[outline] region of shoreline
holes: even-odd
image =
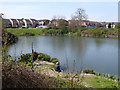
[[[51,81],[50,81],[52,83],[52,80],[53,82],[56,82],[56,79],[58,83],[57,83],[57,85],[60,85],[60,87],[59,88],[106,88],[107,87],[107,88],[118,88],[117,83],[119,82],[115,80],[110,79],[102,76],[97,76],[93,74],[79,73],[76,74],[76,73],[72,73],[71,71],[70,73],[56,72],[54,68],[54,65],[53,65],[54,63],[51,65],[51,63],[49,63],[49,62],[45,61],[46,63],[43,63],[43,61],[42,62],[40,62],[41,64],[40,66],[36,66],[33,68],[31,66],[28,66],[29,65],[21,62],[5,62],[3,63],[3,71],[4,73],[3,73],[3,77],[8,74],[9,74],[7,77],[7,78],[4,78],[4,84],[7,79],[7,78],[13,78],[9,80],[12,80],[12,82],[14,82],[14,80],[16,80],[15,78],[17,78],[17,81],[19,81],[17,82],[17,86],[19,86],[19,84],[21,81],[22,80],[23,83],[25,80],[23,79],[24,80],[20,79],[21,77],[25,76],[27,72],[29,74],[29,79],[28,76],[26,76],[27,78],[25,78],[29,80],[30,77],[32,79],[33,76],[32,75],[31,73],[33,73],[34,77],[33,80],[34,80],[41,77],[41,76],[44,76],[44,79],[43,80],[48,80],[48,79],[51,79]],[[53,88],[54,87],[54,88],[57,88],[56,85],[54,85],[54,83],[53,84],[54,86],[51,86],[49,88],[51,87]],[[34,85],[34,84],[36,85],[37,84],[40,83],[39,81],[37,83],[35,82],[32,85]],[[14,73],[15,73],[15,76],[17,74],[17,77],[13,77],[11,76],[12,75],[14,76]],[[9,84],[12,86],[13,85],[16,84],[16,83],[15,83],[11,85],[10,83],[9,83],[8,85],[5,86],[9,86]],[[36,88],[38,88],[38,86],[36,86],[34,88],[36,87]],[[63,84],[59,84],[63,82]],[[32,86],[28,86],[28,87],[32,87]],[[11,65],[11,67],[8,66]],[[48,83],[48,86],[50,83]],[[23,68],[22,70],[21,68]],[[9,74],[10,72],[11,74]],[[26,85],[28,84],[26,83]],[[18,66],[20,66],[18,67]],[[67,87],[66,86],[67,85]],[[24,66],[24,67],[23,66]],[[19,69],[20,69],[20,70]],[[25,71],[25,72],[24,71]],[[23,72],[24,72],[24,73]],[[6,74],[5,73],[6,73]],[[4,75],[5,74],[5,75]],[[40,74],[40,75],[39,75]],[[21,75],[22,75],[22,76]],[[36,76],[37,75],[37,76]],[[11,76],[11,77],[10,76]],[[35,77],[36,76],[36,77]],[[30,83],[30,82],[29,82]],[[74,83],[74,84],[73,84]],[[65,86],[64,85],[65,85]],[[24,87],[23,88],[24,88]]]
[[[60,86],[57,86],[53,83],[52,84],[54,85],[51,87],[55,87],[62,88],[60,87],[67,88],[80,88],[78,87],[87,88],[117,88],[119,87],[118,84],[119,81],[116,81],[119,79],[109,74],[102,74],[93,70],[88,69],[84,70],[84,73],[78,73],[77,74],[73,72],[69,72],[65,73],[61,72],[56,72],[54,68],[55,63],[60,60],[56,59],[58,58],[52,58],[48,55],[43,53],[37,53],[37,52],[32,55],[36,58],[33,59],[35,63],[41,63],[41,64],[42,65],[33,67],[34,63],[32,61],[31,63],[31,58],[32,54],[30,53],[25,55],[23,54],[20,60],[21,61],[16,61],[16,59],[11,59],[10,62],[6,62],[6,61],[2,63],[3,65],[3,83],[4,81],[3,87],[4,85],[7,87],[13,87],[13,85],[17,86],[18,87],[21,85],[24,89],[25,86],[24,85],[27,85],[27,86],[26,87],[28,88],[33,86],[35,88],[39,87],[40,89],[39,85],[41,82],[42,81],[46,81],[50,79],[52,80],[50,82],[53,82],[57,83]],[[29,84],[28,86],[26,82],[26,80],[29,81]],[[47,81],[48,88],[50,84],[49,82],[48,82]],[[9,57],[7,58],[6,56],[6,59],[9,59]],[[10,83],[7,82],[12,82],[12,84]],[[44,60],[41,62],[39,61]],[[87,74],[85,74],[86,71]],[[44,84],[44,82],[41,83]],[[22,82],[23,84],[23,86],[22,86]],[[90,74],[93,73],[95,74]],[[38,79],[41,78],[40,80]],[[37,87],[35,86],[38,85]],[[17,77],[16,75],[17,73]],[[32,82],[32,86],[31,84]],[[21,78],[22,77],[24,78]],[[78,85],[79,84],[81,85]]]
[[[62,31],[58,29],[53,30],[55,29],[51,29],[37,28],[31,28],[33,29],[29,28],[26,29],[20,28],[21,29],[17,28],[10,28],[8,29],[7,30],[7,31],[18,36],[34,36],[38,35],[43,36],[76,36],[85,37],[100,38],[111,38],[118,39],[119,38],[117,33],[117,35],[116,36],[117,30],[118,29],[114,30],[110,29],[111,30],[106,31],[108,29],[103,28],[102,29],[100,28],[99,27],[97,31],[97,28],[86,28],[86,30],[83,30],[80,34],[78,31],[73,33],[74,32],[62,33]],[[105,31],[103,30],[105,29]],[[105,34],[102,34],[103,33]]]
[[[23,54],[19,57],[17,58],[19,58],[18,61],[18,62],[22,62],[27,64],[29,66],[36,65],[36,63],[39,64],[44,65],[48,65],[52,66],[52,70],[56,71],[55,70],[55,67],[54,67],[57,61],[58,62],[59,62],[58,58],[54,57],[53,58],[48,55],[44,53],[39,52],[41,53],[35,52],[34,52],[33,56],[37,56],[34,58],[33,65],[32,63],[30,59],[31,59],[32,54],[31,53],[25,54]],[[113,74],[105,73],[96,72],[94,69],[84,68],[84,70],[83,68],[81,72],[77,72],[67,71],[61,73],[75,73],[73,74],[81,73],[93,75],[107,78],[109,79],[118,80],[118,76]],[[9,54],[8,56],[10,56]]]

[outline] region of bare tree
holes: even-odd
[[[65,16],[55,16],[57,15],[53,16],[51,24],[52,24],[53,28],[54,29],[58,28],[62,30],[63,31],[65,31],[66,27],[67,27],[68,23],[65,19]]]
[[[71,29],[72,31],[73,33],[76,28],[76,24],[75,17],[73,16],[71,16],[71,20],[69,22],[69,31]]]
[[[89,17],[85,14],[85,10],[80,8],[79,7],[75,13],[75,15],[72,15],[71,19],[71,23],[70,24],[73,29],[76,28],[80,30],[82,29],[82,24],[84,19],[85,20]]]

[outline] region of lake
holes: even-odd
[[[84,68],[94,69],[96,72],[114,74],[118,75],[118,39],[110,39],[106,38],[102,39],[98,38],[78,37],[59,36],[19,36],[19,39],[17,43],[10,45],[8,52],[8,54],[12,55],[13,56],[20,56],[23,52],[24,54],[29,53],[33,52],[32,51],[32,43],[33,41],[34,45],[33,47],[35,51],[45,53],[51,56],[52,57],[57,57],[59,60],[61,65],[65,70],[69,70],[70,72],[75,71],[75,72],[79,71]]]

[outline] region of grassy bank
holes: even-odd
[[[99,37],[103,38],[105,37],[108,38],[106,37],[111,38],[118,38],[118,29],[114,28],[116,29],[110,28],[111,29],[104,28],[100,27],[102,28],[86,28],[83,30],[82,31],[80,35],[82,36],[93,37]]]
[[[84,28],[80,30],[77,30],[77,29],[73,31],[71,30],[65,29],[67,30],[55,29],[50,29],[36,28],[25,28],[27,29],[20,28],[22,29],[15,28],[7,29],[7,31],[13,34],[18,35],[28,35],[32,36],[37,35],[60,35],[75,36],[79,36],[88,37],[92,37],[107,38],[118,38],[118,30],[117,28],[113,29],[112,28],[108,29],[101,27],[97,28],[93,27],[88,27],[90,28]]]
[[[8,29],[7,30],[7,31],[15,35],[32,35],[30,36],[37,35],[41,35],[42,33],[42,29],[40,28],[41,29],[37,28],[10,28]]]
[[[16,42],[18,39],[15,35],[10,33],[5,30],[2,30],[2,44],[3,46],[8,45],[9,45]]]
[[[18,38],[16,35],[12,34],[11,33],[6,31],[7,30],[2,29],[2,38],[1,37],[0,39],[3,39],[1,40],[1,44],[2,43],[0,48],[1,50],[1,54],[3,58],[2,59],[3,62],[5,59],[3,56],[7,53],[7,48],[9,45],[17,42]]]
[[[19,57],[17,62],[15,57],[15,59],[11,58],[11,56],[6,57],[6,62],[5,60],[2,64],[3,69],[2,67],[3,75],[2,74],[3,82],[3,88],[40,88],[119,88],[117,79],[111,78],[109,77],[108,79],[107,75],[103,75],[99,73],[97,73],[93,70],[85,69],[80,73],[79,72],[77,73],[70,72],[66,73],[60,72],[56,72],[54,67],[55,63],[59,60],[56,58],[51,58],[49,55],[41,53],[36,53],[36,51],[33,55],[31,54],[22,54],[20,58]],[[33,62],[32,64],[31,59],[32,55],[34,58],[33,57]],[[41,65],[37,66],[36,66],[36,63]]]
[[[3,81],[3,88],[118,88],[118,82],[110,79],[108,79],[104,77],[97,76],[90,74],[80,73],[74,74],[76,73],[68,73],[56,72],[54,69],[54,65],[46,64],[39,63],[42,65],[32,68],[26,64],[22,62],[4,62],[3,65],[3,77],[2,75]]]
[[[2,69],[3,75],[2,74],[3,81],[2,79],[3,88],[59,88],[64,86],[64,85],[64,80],[59,80],[56,78],[47,76],[45,73],[43,76],[42,72],[40,72],[37,68],[31,69],[32,68],[24,63],[12,62],[13,63],[9,62],[4,62],[3,65],[3,69],[2,67],[3,71]],[[70,86],[67,84],[65,84],[68,88]],[[59,83],[60,81],[60,85]]]

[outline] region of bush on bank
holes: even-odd
[[[102,74],[98,72],[94,72],[96,71],[92,69],[85,69],[81,72],[88,74],[93,74],[97,76],[99,76],[106,77],[106,78],[114,80],[119,81],[119,80],[118,76],[114,75],[111,75],[106,73],[102,73]]]
[[[107,29],[102,27],[98,28],[94,28],[90,27],[92,28],[87,28],[83,30],[82,29],[81,36],[95,37],[100,37],[104,38],[105,36],[112,35],[117,37],[118,35],[118,29],[115,28],[114,30],[113,28]]]
[[[51,77],[47,76],[46,74],[42,74],[39,70],[36,72],[35,73],[35,69],[31,69],[31,67],[26,65],[25,63],[19,62],[3,62],[2,65],[2,86],[3,90],[5,88],[62,88],[60,87],[66,88],[70,88],[70,84],[59,78]],[[68,81],[67,79],[66,81]]]
[[[16,42],[18,39],[19,38],[14,35],[10,33],[5,30],[2,29],[2,45],[4,46],[5,45],[9,45]]]
[[[13,33],[11,34],[22,35],[27,35],[31,36],[38,35],[73,35],[89,37],[98,37],[105,38],[103,37],[117,38],[118,36],[118,28],[113,28],[115,29],[111,28],[97,27],[85,27],[80,30],[78,29],[73,30],[68,27],[64,28],[58,28],[54,29],[48,28],[38,28],[40,29],[35,28],[29,29],[30,28],[26,29],[18,29],[20,28],[16,29],[17,28],[13,29],[14,28],[10,29],[7,29],[7,31]]]
[[[35,60],[42,61],[46,61],[55,63],[59,61],[58,60],[57,58],[52,58],[48,55],[47,54],[34,52],[33,54],[29,53],[31,54],[23,54],[20,56],[20,60],[21,62],[25,62],[28,63],[32,61],[33,58],[33,61],[37,61]]]

